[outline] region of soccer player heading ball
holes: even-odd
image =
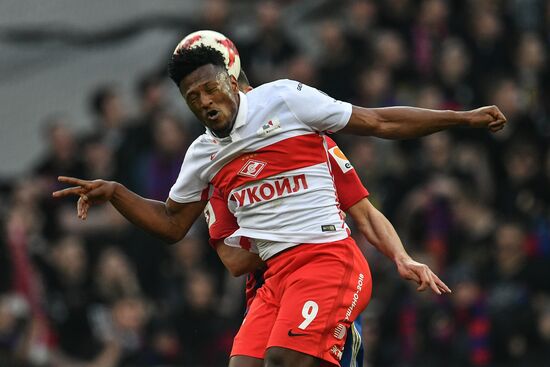
[[[78,194],[78,216],[84,219],[90,205],[109,201],[133,223],[171,242],[181,240],[204,208],[213,188],[217,189],[237,219],[239,228],[227,238],[226,243],[238,243],[243,239],[253,239],[260,256],[268,265],[264,284],[255,299],[236,339],[234,348],[246,349],[246,341],[238,336],[254,335],[254,331],[267,327],[271,330],[263,357],[267,366],[338,366],[344,341],[342,333],[366,306],[370,293],[371,280],[368,265],[352,239],[341,215],[327,160],[323,134],[328,131],[395,139],[418,137],[456,126],[483,127],[495,132],[503,128],[506,120],[497,107],[491,106],[463,112],[430,110],[406,107],[368,109],[335,100],[316,90],[296,81],[281,80],[259,86],[245,95],[239,91],[236,78],[228,73],[223,55],[213,47],[199,46],[182,49],[173,55],[169,64],[169,73],[191,110],[206,128],[206,132],[195,140],[187,152],[178,178],[165,203],[142,198],[118,183],[100,180],[89,181],[60,176],[60,181],[77,185],[54,193],[56,197]]]

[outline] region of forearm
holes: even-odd
[[[258,255],[250,252],[241,248],[232,247],[224,244],[222,239],[216,245],[216,250],[220,259],[229,272],[234,276],[240,276],[247,273],[255,272],[256,270],[265,268],[265,262],[262,261]]]
[[[390,139],[403,139],[414,138],[431,134],[451,127],[468,125],[467,113],[447,110],[434,110],[410,107],[398,107],[376,108],[370,109],[354,106],[352,116],[349,123],[341,132],[359,135],[368,135]]]
[[[429,287],[437,294],[446,293],[452,291],[432,271],[428,266],[413,260],[406,252],[392,224],[387,220],[383,214],[379,211],[365,198],[349,209],[348,212],[353,218],[362,234],[366,237],[368,241],[380,251],[394,262],[401,277],[405,279],[415,281],[420,286],[416,289],[421,291]]]
[[[349,213],[360,231],[368,241],[371,244],[391,260],[396,263],[409,257],[398,235],[393,226],[382,213],[375,209],[369,209],[362,205],[356,205],[350,208]]]
[[[168,242],[172,243],[177,241],[184,237],[190,227],[182,228],[175,223],[167,210],[166,203],[154,200],[144,198],[129,190],[118,182],[110,202],[124,217],[137,226]]]
[[[382,215],[375,215],[372,221],[372,226],[364,226],[362,229],[362,233],[372,245],[394,262],[404,259],[409,257],[399,237],[391,223]]]

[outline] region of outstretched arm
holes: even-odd
[[[389,139],[404,139],[420,137],[453,127],[461,126],[477,128],[488,128],[492,133],[501,130],[506,122],[506,118],[496,106],[488,106],[469,111],[434,110],[410,107],[365,108],[353,106],[351,117],[347,125],[340,132],[358,135],[366,135]]]
[[[416,262],[406,252],[393,226],[382,213],[375,208],[366,197],[348,209],[348,212],[352,217],[359,230],[366,238],[369,242],[396,264],[400,276],[405,279],[414,281],[420,286],[416,289],[421,292],[429,287],[436,293],[439,294],[451,292],[447,285],[438,278],[427,265]]]
[[[91,205],[100,204],[108,201],[125,217],[132,223],[170,243],[175,243],[184,237],[189,229],[206,205],[206,201],[201,201],[183,204],[168,199],[165,203],[158,201],[143,198],[117,182],[100,180],[88,181],[70,177],[60,176],[59,181],[75,186],[53,192],[53,197],[64,197],[72,195],[79,196],[77,207],[77,214],[79,218],[86,219],[88,209]]]

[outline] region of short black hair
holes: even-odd
[[[200,67],[209,64],[220,67],[226,70],[226,67],[224,57],[220,51],[208,46],[198,46],[191,48],[182,48],[176,51],[172,56],[168,66],[168,72],[170,77],[179,88],[180,81]]]

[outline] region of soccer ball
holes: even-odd
[[[221,33],[209,30],[199,30],[188,35],[179,43],[174,51],[174,55],[180,50],[186,48],[191,48],[199,46],[209,46],[221,52],[225,60],[226,67],[230,75],[238,78],[241,69],[240,58],[238,51],[232,41]]]

